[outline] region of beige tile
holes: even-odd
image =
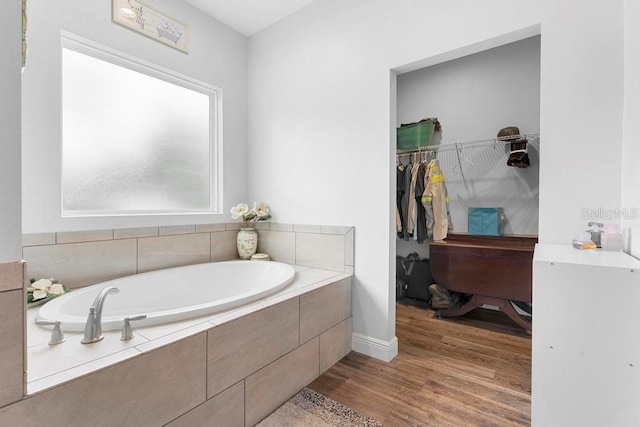
[[[296,264],[341,272],[344,271],[345,261],[345,236],[341,235],[326,234],[304,233],[296,232],[295,247]]]
[[[145,355],[139,356],[122,363],[33,396],[17,403],[0,409],[0,425],[25,427],[34,426],[84,426],[88,425],[103,426],[159,426],[167,423],[205,401],[206,387],[206,334],[201,334]]]
[[[159,227],[159,236],[169,235],[173,235],[188,234],[195,233],[195,225],[182,225],[178,226],[171,226]]]
[[[237,231],[220,231],[220,232],[211,232],[211,261],[223,261],[227,260],[238,259],[238,253],[236,241],[237,235]]]
[[[85,231],[81,231],[61,232],[56,233],[56,243],[58,244],[87,242],[109,240],[113,240],[113,230],[89,230]]]
[[[270,223],[268,222],[263,221],[257,223],[255,228],[257,229],[255,230],[270,230]]]
[[[322,233],[322,226],[320,225],[297,224],[294,224],[294,231],[296,232],[313,233]]]
[[[273,223],[271,223],[270,228],[271,231],[285,231],[292,232],[293,230],[293,224]]]
[[[298,334],[299,308],[298,297],[213,328],[208,333],[208,397],[213,396],[290,351],[298,345]]]
[[[0,264],[0,292],[11,290],[22,289],[24,282],[24,272],[25,264],[22,262],[15,262],[11,263],[6,263]]]
[[[23,249],[23,254],[27,264],[26,278],[55,278],[60,282],[72,288],[98,283],[103,281],[136,273],[136,241],[133,239],[96,242],[78,243],[48,246],[41,246],[27,247]]]
[[[0,335],[3,343],[0,347],[0,376],[1,380],[0,391],[0,406],[2,406],[21,399],[24,394],[24,361],[23,344],[24,336],[23,289],[0,293]],[[0,425],[11,425],[3,424],[0,417]]]
[[[41,326],[35,325],[36,317],[40,307],[34,307],[32,308],[26,309],[26,323],[28,327],[27,340],[27,347],[32,347],[41,344],[45,344],[49,342],[51,337],[52,328],[48,326]],[[64,331],[65,337],[67,339],[75,333],[73,332]]]
[[[300,296],[300,342],[302,343],[316,336],[343,321],[351,316],[351,278],[348,278]]]
[[[348,354],[352,349],[352,316],[320,335],[320,373],[323,373]]]
[[[272,294],[262,299],[263,304],[272,305],[280,302],[309,292],[336,282],[346,277],[345,273],[337,273],[332,271],[315,269],[310,269],[306,270],[297,270],[295,279],[291,284],[283,289]]]
[[[319,376],[319,339],[315,338],[247,378],[245,382],[245,405],[246,409],[245,420],[245,426],[253,426]]]
[[[352,226],[348,232],[347,231],[345,242],[345,265],[350,266],[354,266],[355,254],[355,230]]]
[[[209,262],[210,256],[210,246],[209,235],[205,233],[198,234],[176,235],[144,238],[138,239],[138,272],[142,272],[178,266]]]
[[[267,308],[267,305],[263,304],[262,301],[256,301],[241,306],[225,310],[214,314],[210,316],[208,321],[213,325],[219,326],[233,321],[242,317]]]
[[[240,230],[242,224],[239,222],[235,222],[237,223],[226,223],[225,225],[225,229],[227,230],[234,231]]]
[[[205,321],[193,326],[182,329],[155,339],[153,341],[143,342],[144,331],[135,334],[134,338],[140,338],[140,344],[136,344],[136,348],[142,353],[146,353],[157,350],[156,349],[166,345],[171,344],[187,337],[193,336],[208,330],[213,326],[208,322]]]
[[[204,232],[214,232],[223,231],[226,229],[224,223],[217,223],[215,224],[197,224],[195,230],[197,233]]]
[[[48,341],[29,348],[29,359],[28,378],[30,382],[50,376],[70,368],[81,366],[131,348],[147,340],[137,335],[133,340],[125,341],[120,341],[121,332],[118,330],[104,332],[104,340],[94,345],[80,345],[82,335],[65,334],[65,342],[52,346],[48,345]],[[48,326],[49,334],[52,328]]]
[[[153,343],[161,341],[167,337],[176,336],[176,334],[187,334],[183,336],[196,335],[191,332],[198,327],[205,327],[210,328],[213,326],[206,320],[210,317],[205,315],[189,319],[180,320],[172,322],[142,327],[138,327],[134,328],[134,333],[143,337],[149,340]],[[142,347],[143,352],[146,352],[147,348]],[[203,329],[197,332],[202,332],[207,329]]]
[[[234,427],[244,427],[244,380],[240,382],[215,396],[167,425],[169,427],[217,426]]]
[[[348,231],[353,227],[349,226],[338,226],[326,225],[322,225],[321,228],[321,232],[324,234],[333,234],[344,235],[348,233]]]
[[[116,229],[114,231],[114,239],[138,238],[147,237],[153,237],[159,235],[159,227],[142,227],[138,228]]]
[[[22,234],[22,247],[27,246],[50,245],[56,243],[56,233],[53,232],[49,233],[38,233]]]
[[[31,395],[75,379],[81,377],[83,377],[92,373],[140,355],[142,353],[135,348],[127,348],[127,349],[70,368],[39,379],[27,382],[27,393]],[[78,335],[73,337],[76,345],[80,342],[82,336]],[[71,338],[68,334],[65,334],[67,342],[71,342]],[[117,337],[112,337],[116,340],[120,339]],[[32,364],[31,357],[28,362]]]
[[[272,260],[291,264],[295,264],[295,233],[290,232],[272,231],[259,231],[258,248],[258,252],[269,254]]]

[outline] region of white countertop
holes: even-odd
[[[585,265],[609,267],[619,268],[640,269],[640,260],[637,259],[623,252],[619,252],[605,251],[601,249],[591,250],[581,250],[574,248],[570,245],[537,244],[535,248],[534,257],[534,262],[549,262],[580,265]]]

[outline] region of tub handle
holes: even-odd
[[[65,337],[61,328],[61,322],[59,321],[40,320],[36,320],[36,324],[40,325],[49,326],[54,326],[50,340],[49,345],[56,345],[61,343],[65,341]]]
[[[148,317],[145,315],[139,315],[132,317],[125,317],[123,321],[123,326],[120,340],[125,341],[131,340],[134,336],[130,323],[132,321],[142,320]]]

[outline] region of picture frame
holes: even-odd
[[[178,50],[188,54],[189,44],[189,32],[188,25],[184,22],[168,14],[143,0],[112,0],[112,21],[116,23]]]
[[[27,55],[27,0],[22,0],[22,71],[26,67]]]

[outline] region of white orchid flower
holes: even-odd
[[[261,218],[268,216],[270,211],[269,206],[262,202],[254,202],[253,210],[255,211],[256,215],[257,216]]]
[[[249,211],[248,205],[244,203],[239,203],[239,204],[231,209],[231,214],[233,219],[238,219],[242,217],[248,213]]]
[[[61,295],[65,293],[64,289],[62,285],[58,283],[53,283],[55,284],[52,284],[49,290],[49,294],[57,295]]]
[[[52,285],[52,281],[47,279],[40,279],[31,284],[31,287],[37,290],[41,290],[46,292],[45,293],[49,290]]]

